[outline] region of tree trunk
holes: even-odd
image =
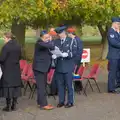
[[[38,29],[40,28],[36,29],[36,38],[37,40],[40,36],[40,29]]]
[[[104,38],[103,39],[102,48],[102,52],[101,56],[102,60],[105,60],[108,52],[108,41],[106,37]]]
[[[79,33],[80,31],[80,36],[84,35],[83,34],[82,28],[82,24],[80,24],[80,29]]]
[[[100,57],[100,59],[105,60],[107,56],[108,50],[108,46],[107,33],[109,27],[107,26],[103,28],[104,27],[100,24],[99,23],[98,28],[102,37],[102,43],[101,41],[102,45],[102,49]]]
[[[21,23],[18,24],[17,21],[13,21],[11,29],[11,31],[15,36],[17,41],[21,44],[22,48],[22,58],[26,59],[25,50],[25,31],[26,27],[25,24]]]

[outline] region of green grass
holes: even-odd
[[[82,42],[93,44],[100,44],[101,42],[101,36],[84,36],[80,38],[84,41]]]
[[[101,42],[101,38],[99,33],[99,29],[98,31],[97,27],[87,26],[89,25],[84,25],[82,28],[83,37],[82,35],[80,38],[85,42],[83,43],[96,44],[100,44]],[[30,28],[26,30],[26,43],[35,43],[36,41],[36,36],[35,38],[36,34],[36,31]],[[6,30],[1,30],[0,31],[0,44],[3,44],[3,40],[2,40],[1,36],[3,36],[3,34]],[[78,25],[76,29],[76,34],[79,36],[80,36],[80,29]],[[7,32],[8,30],[7,28]]]
[[[99,36],[84,36],[80,38],[86,43],[94,44],[98,44],[101,43],[101,37]],[[36,41],[36,37],[28,36],[27,36],[25,40],[27,44],[28,43],[35,43]],[[4,42],[2,38],[0,38],[0,44],[3,44]]]
[[[99,36],[90,36],[84,37],[84,36],[80,38],[84,41],[82,42],[93,44],[97,44],[101,43],[101,37]],[[36,42],[36,38],[34,37],[27,37],[26,39],[26,43],[35,43]]]

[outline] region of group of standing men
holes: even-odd
[[[35,46],[35,51],[33,64],[33,68],[37,85],[38,97],[37,102],[41,109],[50,110],[48,109],[53,109],[53,107],[52,105],[48,105],[46,98],[46,89],[45,91],[47,77],[47,73],[49,72],[51,65],[51,61],[52,59],[56,60],[55,67],[55,78],[57,82],[59,101],[59,102],[57,106],[59,108],[65,106],[65,108],[68,108],[73,106],[74,104],[74,97],[73,78],[73,73],[75,69],[75,65],[78,65],[79,68],[82,52],[83,47],[82,42],[75,34],[75,33],[74,29],[70,28],[65,27],[67,26],[62,26],[57,28],[53,30],[55,31],[58,37],[56,38],[58,39],[52,40],[52,38],[48,33],[47,31],[42,31],[40,36],[41,36],[39,40],[37,42]],[[54,54],[53,56],[50,51],[55,49],[59,49],[62,53],[63,54],[59,57],[58,57]],[[66,88],[68,92],[67,103],[65,100],[66,92]]]

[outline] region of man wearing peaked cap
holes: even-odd
[[[108,32],[107,39],[108,37],[108,45],[109,45],[107,58],[109,62],[109,66],[108,81],[108,92],[111,93],[115,93],[117,92],[118,94],[118,89],[116,89],[120,87],[120,36],[119,32],[120,22],[120,18],[116,17],[113,17],[112,20],[112,25]]]
[[[57,107],[61,107],[65,106],[65,108],[68,108],[73,106],[74,102],[74,91],[72,83],[72,74],[74,70],[75,64],[74,57],[76,57],[77,46],[76,46],[74,42],[72,44],[72,40],[71,38],[67,36],[66,31],[67,27],[65,26],[61,26],[63,27],[57,27],[55,30],[60,38],[56,40],[55,41],[55,45],[61,50],[62,54],[62,56],[58,58],[57,59],[56,68],[55,70],[56,74],[56,78],[58,86],[59,103],[58,103]],[[66,87],[68,90],[68,95],[67,104],[65,104],[66,100],[65,102],[65,97]]]
[[[77,48],[77,55],[75,59],[75,63],[77,67],[75,73],[77,73],[79,68],[81,64],[81,61],[83,49],[83,43],[81,39],[77,36],[76,37],[75,31],[77,31],[73,28],[71,27],[67,29],[68,35],[68,36],[72,38],[73,41],[75,41]],[[81,91],[83,87],[82,86],[82,82],[80,81],[76,81],[75,84],[75,90],[77,91]]]
[[[57,27],[55,30],[55,32],[59,34],[66,30],[68,28],[65,26],[60,26],[62,27]]]

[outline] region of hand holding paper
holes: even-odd
[[[63,54],[62,52],[62,57],[68,57],[68,53],[64,52]]]
[[[54,53],[52,56],[52,59],[56,59],[57,57]]]
[[[55,50],[52,50],[51,52],[52,54],[57,56],[58,57],[62,57],[62,53],[58,47],[56,46],[55,45]]]
[[[55,50],[59,50],[60,49],[56,46],[55,45]]]
[[[52,50],[51,53],[53,54],[52,57],[54,59],[58,58],[56,57],[61,57],[65,58],[68,57],[68,53],[67,52],[63,52],[63,54],[57,46],[55,46],[55,50]]]

